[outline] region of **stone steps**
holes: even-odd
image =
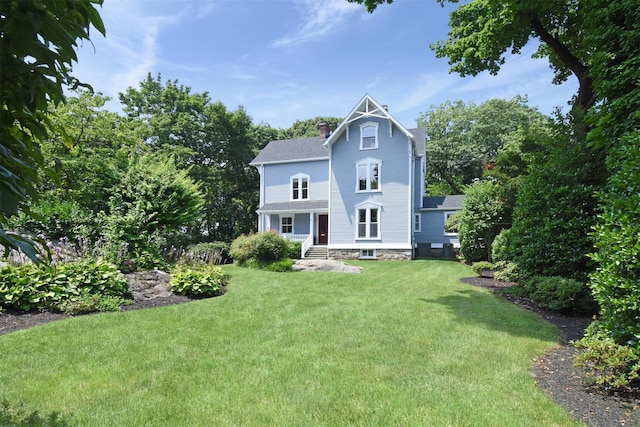
[[[326,260],[328,257],[328,251],[326,246],[311,246],[307,251],[305,255],[305,259],[317,259]]]

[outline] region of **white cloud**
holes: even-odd
[[[301,7],[301,14],[303,17],[303,21],[294,32],[275,41],[271,45],[271,47],[288,47],[304,43],[321,37],[329,33],[347,17],[357,11],[361,11],[363,6],[342,0],[302,0],[298,2]]]

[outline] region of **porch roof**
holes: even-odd
[[[328,211],[328,200],[314,200],[312,201],[296,201],[282,202],[268,203],[264,205],[257,210],[257,213],[268,213],[291,212],[300,212],[323,211]]]

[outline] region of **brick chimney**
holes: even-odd
[[[325,120],[321,121],[317,124],[317,128],[319,131],[319,135],[320,139],[324,139],[328,138],[331,133],[331,129],[329,125]]]

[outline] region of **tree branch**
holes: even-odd
[[[535,33],[539,36],[541,40],[551,48],[578,79],[579,83],[579,90],[575,105],[579,106],[586,110],[594,104],[596,99],[596,95],[593,89],[592,80],[588,75],[589,67],[583,64],[559,39],[547,31],[535,14],[531,14],[530,19],[530,24]]]

